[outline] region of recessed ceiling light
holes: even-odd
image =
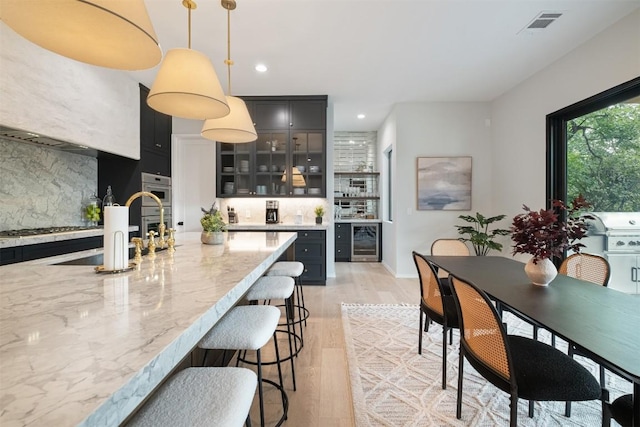
[[[359,119],[364,119],[366,116],[363,114],[358,114],[357,117]]]
[[[267,70],[267,69],[266,65],[262,64],[259,64],[255,66],[255,70],[259,72],[266,72]]]

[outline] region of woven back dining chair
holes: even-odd
[[[443,349],[442,356],[442,388],[446,390],[446,371],[447,349],[447,332],[452,333],[452,329],[458,327],[458,319],[457,310],[452,295],[444,293],[442,286],[436,275],[434,266],[420,254],[414,251],[412,254],[418,272],[420,283],[420,291],[421,295],[420,306],[418,353],[422,354],[423,327],[427,333],[431,319],[442,326]]]
[[[517,406],[519,397],[529,401],[529,416],[533,417],[533,401],[579,401],[601,399],[602,391],[597,381],[584,367],[562,352],[544,343],[525,337],[507,334],[500,317],[497,311],[485,293],[474,285],[455,276],[451,276],[453,295],[457,303],[461,335],[456,416],[460,420],[462,414],[463,370],[465,357],[480,375],[500,389],[510,394],[510,426],[517,427]]]
[[[557,271],[561,274],[607,287],[611,273],[611,269],[607,260],[601,256],[593,254],[583,253],[575,253],[566,258]],[[575,354],[585,354],[578,348],[569,342],[568,352],[571,357]],[[600,383],[603,387],[605,383],[605,368],[600,364],[599,371]],[[566,402],[565,414],[568,418],[571,414],[571,402]]]
[[[571,255],[564,260],[558,270],[559,273],[565,275],[598,284],[603,286],[607,286],[610,278],[611,270],[610,266],[607,260],[601,256],[592,254],[582,253],[577,253]]]
[[[431,255],[438,256],[470,256],[470,251],[467,245],[463,242],[457,239],[436,239],[431,246]],[[441,282],[445,288],[445,292],[450,293],[448,287],[449,289],[448,277],[449,273],[445,270],[436,268],[437,276],[441,279]]]

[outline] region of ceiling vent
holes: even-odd
[[[536,16],[528,25],[518,32],[518,34],[523,33],[536,33],[547,28],[549,25],[559,18],[563,14],[560,12],[542,12]]]

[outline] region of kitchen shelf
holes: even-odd
[[[380,172],[361,172],[357,171],[359,172],[334,172],[334,175],[343,176],[365,176],[376,175],[380,175]]]
[[[353,197],[346,196],[342,197],[334,197],[334,200],[378,200],[381,198],[378,196],[357,196]]]

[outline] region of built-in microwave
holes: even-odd
[[[153,194],[160,199],[163,206],[167,207],[171,206],[171,179],[170,177],[155,175],[147,173],[142,173],[142,191],[148,192]],[[149,197],[142,197],[142,206],[157,206],[156,201]]]

